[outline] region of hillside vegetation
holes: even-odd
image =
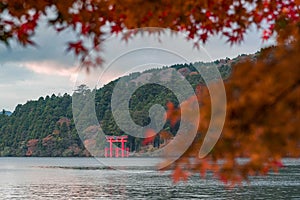
[[[0,114],[0,156],[90,156],[89,152],[85,148],[76,131],[72,113],[72,98],[68,93],[61,96],[54,95],[42,97],[34,101],[29,101],[23,105],[18,105],[10,116],[6,114]],[[223,79],[227,79],[230,75],[231,71],[231,65],[246,56],[241,56],[233,60],[227,59],[219,60],[212,63],[204,63],[200,62],[192,64],[178,64],[160,69],[153,69],[142,72],[137,72],[121,78],[126,80],[127,84],[124,86],[124,90],[130,90],[130,88],[150,79],[160,79],[160,81],[171,81],[172,84],[176,84],[176,79],[172,80],[172,73],[168,74],[166,71],[173,69],[182,74],[194,89],[199,84],[204,84],[203,79],[193,66],[197,66],[209,69],[213,64],[217,65]],[[157,84],[146,84],[137,89],[132,96],[129,103],[130,113],[134,122],[139,125],[144,126],[149,123],[149,108],[156,103],[166,107],[167,102],[170,101],[177,105],[179,104],[178,100],[174,94],[167,88]],[[100,123],[102,128],[107,135],[123,135],[124,133],[116,124],[113,118],[111,110],[111,97],[113,89],[119,79],[109,83],[100,89],[94,90],[95,94],[95,104],[97,117]],[[137,152],[141,150],[143,145],[142,139],[129,136],[129,142],[126,144],[132,152]],[[169,133],[175,135],[178,128],[178,124],[171,127],[169,123],[164,124],[164,131]],[[92,92],[90,89],[83,85],[76,90],[77,93],[86,92]],[[156,137],[153,142],[152,146],[156,148],[162,143],[162,138]]]

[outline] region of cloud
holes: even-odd
[[[69,77],[69,80],[73,82],[73,84],[76,80],[77,73],[78,71],[78,67],[74,66],[72,67],[64,65],[61,63],[60,63],[53,61],[29,61],[20,63],[19,64],[20,67],[24,67],[29,70],[37,74],[41,74],[45,75],[56,76]]]

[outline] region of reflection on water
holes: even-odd
[[[273,199],[300,199],[300,160],[296,160],[286,159],[284,162],[286,166],[279,174],[272,174],[266,177],[257,177],[253,179],[250,185],[245,184],[242,188],[237,188],[229,190],[224,188],[222,184],[210,177],[206,180],[200,179],[198,176],[194,176],[187,182],[174,185],[169,177],[171,173],[167,172],[146,171],[135,169],[131,170],[138,173],[125,173],[122,171],[105,169],[101,168],[102,165],[97,161],[91,158],[0,158],[0,198],[3,199],[171,199]],[[144,159],[130,158],[125,161],[135,162],[139,162],[145,165],[154,161],[150,159]],[[120,166],[125,165],[121,159],[119,162]]]

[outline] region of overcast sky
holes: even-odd
[[[72,53],[65,52],[67,42],[74,38],[71,32],[58,34],[51,29],[42,24],[38,28],[37,36],[34,38],[38,46],[23,48],[14,44],[9,49],[1,44],[0,49],[0,89],[1,93],[0,104],[0,109],[4,109],[13,111],[17,104],[23,104],[27,101],[37,99],[41,96],[56,94],[72,93],[76,86],[81,83],[86,83],[91,87],[100,87],[104,84],[122,75],[135,71],[141,71],[148,67],[168,65],[181,62],[211,61],[227,57],[232,58],[244,53],[248,54],[256,52],[262,47],[269,45],[273,42],[262,43],[261,38],[261,34],[254,29],[249,31],[242,44],[231,46],[227,44],[225,38],[218,37],[210,38],[207,44],[198,50],[193,47],[192,41],[187,41],[183,35],[171,35],[167,33],[161,36],[159,41],[156,36],[137,36],[127,43],[120,41],[118,37],[112,37],[107,39],[104,45],[104,50],[101,55],[106,61],[103,67],[87,75],[81,70]]]

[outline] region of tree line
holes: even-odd
[[[68,94],[58,95],[53,94],[52,96],[41,97],[37,100],[31,100],[23,105],[17,105],[13,113],[9,116],[4,113],[0,114],[0,156],[89,156],[90,154],[85,148],[77,133],[73,119],[72,106],[72,96]],[[178,100],[171,90],[158,84],[145,84],[138,88],[133,94],[129,103],[129,108],[131,116],[134,122],[142,127],[149,123],[149,110],[152,105],[159,104],[166,108],[167,102],[173,102],[177,107],[179,104]],[[125,79],[129,84],[123,86],[128,90],[140,83],[136,81],[138,77],[142,77],[145,73],[150,73],[153,79],[163,79],[165,75],[161,73],[164,70],[173,69],[181,73],[190,83],[195,88],[199,83],[204,84],[203,79],[193,66],[198,65],[204,67],[212,65],[217,65],[224,79],[228,78],[231,72],[231,68],[228,64],[228,60],[223,60],[222,63],[218,61],[207,63],[202,62],[186,64],[178,64],[160,69],[153,69],[142,72],[137,72],[121,78]],[[119,79],[107,83],[103,88],[92,90],[83,85],[78,87],[75,92],[82,93],[95,92],[95,102],[96,114],[102,128],[107,135],[121,135],[125,134],[118,126],[113,118],[111,107],[111,95],[116,84]],[[132,152],[138,152],[142,150],[143,144],[143,139],[130,136],[127,145]],[[162,131],[168,132],[172,136],[176,135],[180,122],[176,123],[175,126],[171,126],[168,120]],[[153,148],[158,148],[165,139],[158,134],[152,143]],[[170,75],[171,84],[176,84],[176,79],[172,80],[172,75]]]

